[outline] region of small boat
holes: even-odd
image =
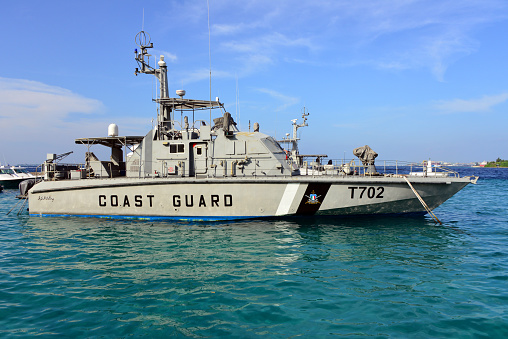
[[[368,145],[354,149],[353,154],[362,162],[329,160],[327,164],[321,164],[326,155],[319,153],[304,155],[298,152],[296,129],[306,126],[307,114],[304,110],[302,124],[293,119],[293,137],[280,141],[260,131],[259,124],[255,123],[252,131],[240,131],[232,117],[218,98],[214,100],[186,99],[184,90],[176,90],[176,97],[169,97],[167,67],[162,55],[155,66],[150,65],[148,49],[153,48],[148,35],[142,31],[136,38],[139,48],[135,50],[135,58],[139,66],[134,74],[152,74],[159,82],[160,95],[154,101],[159,104],[156,125],[143,136],[120,136],[116,123],[108,126],[108,136],[75,139],[75,143],[87,146],[83,165],[65,165],[58,162],[67,154],[58,155],[50,153],[43,165],[44,179],[20,193],[28,199],[30,216],[68,216],[160,220],[221,220],[310,215],[342,216],[346,215],[423,214],[429,213],[470,183],[476,183],[477,177],[460,177],[455,171],[436,175],[434,170],[422,170],[422,174],[394,172],[379,173],[374,163],[377,155]],[[101,145],[110,149],[111,155],[108,160],[101,160],[90,150],[93,145]],[[212,111],[220,113],[212,121]],[[284,149],[281,144],[291,146]]]
[[[35,176],[28,172],[26,168],[18,166],[0,166],[0,184],[5,188],[18,188],[20,182],[27,179],[31,178],[35,178]]]
[[[14,171],[15,175],[19,176],[19,177],[27,179],[32,178],[36,177],[35,176],[29,172],[27,168],[19,166],[11,166],[11,169]]]

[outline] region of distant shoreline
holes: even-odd
[[[480,168],[493,169],[497,169],[501,168],[508,169],[508,167],[506,166],[498,166],[500,167],[494,166],[472,166],[472,168]]]

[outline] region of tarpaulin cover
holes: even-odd
[[[379,155],[374,151],[367,145],[365,145],[365,146],[354,149],[353,154],[359,158],[362,161],[363,165],[374,165],[375,162],[375,158]]]

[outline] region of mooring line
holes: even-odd
[[[24,200],[21,207],[20,208],[17,214],[17,215],[21,214],[27,203],[28,202],[28,198],[24,199],[22,200]]]
[[[443,224],[431,210],[428,206],[423,199],[409,181],[405,175],[404,177],[405,181],[406,181],[413,192],[419,200],[428,213],[441,225]]]
[[[8,215],[9,215],[20,202],[20,200],[18,200],[14,206],[9,210],[10,211],[5,214]]]

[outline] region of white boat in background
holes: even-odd
[[[36,177],[27,171],[27,169],[19,166],[12,166],[6,165],[8,166],[0,166],[0,184],[5,188],[18,188],[20,182],[27,179],[34,178]]]
[[[36,177],[35,176],[29,172],[27,168],[19,166],[11,166],[11,168],[17,176],[27,179],[32,178]]]

